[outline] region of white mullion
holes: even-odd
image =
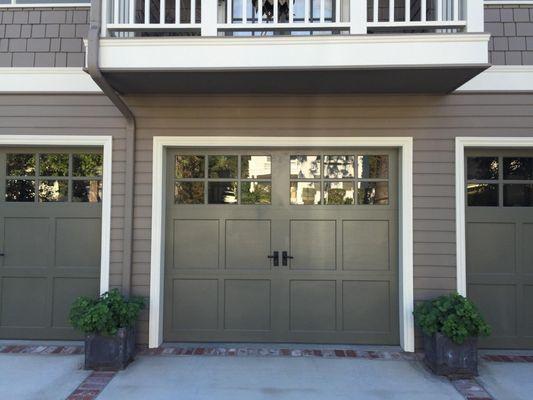
[[[274,10],[273,17],[273,23],[278,23],[278,0],[274,0],[273,5]]]
[[[437,7],[436,20],[438,21],[442,21],[442,0],[437,0]]]
[[[410,0],[405,0],[405,22],[410,22],[411,18],[410,17]],[[373,0],[376,1],[378,0]]]
[[[335,22],[341,22],[341,0],[336,0],[335,3]]]
[[[226,0],[226,23],[233,23],[232,14],[233,14],[232,10],[233,4],[233,0]]]
[[[136,22],[135,19],[135,9],[136,1],[134,0],[130,0],[129,3],[129,12],[128,23],[133,24]]]
[[[178,25],[180,24],[181,16],[181,0],[175,0],[175,24]]]
[[[166,4],[165,0],[160,0],[160,19],[159,23],[162,24],[166,23],[165,22],[165,18]]]
[[[420,19],[422,22],[426,21],[427,9],[427,7],[426,0],[421,0],[421,14]]]
[[[325,0],[320,0],[320,22],[323,23],[325,22]]]
[[[196,22],[196,0],[191,0],[190,5],[191,9],[190,10],[190,22],[191,24],[195,24]]]
[[[389,22],[394,22],[395,18],[395,0],[389,0]]]
[[[263,5],[263,0],[257,0],[258,7],[257,14],[257,23],[260,24],[262,23]]]
[[[150,0],[145,0],[144,3],[145,7],[144,12],[144,22],[145,24],[149,24],[150,22]],[[114,0],[116,1],[118,0]]]
[[[293,2],[292,0],[288,0],[289,16],[289,23],[292,24],[293,22],[294,17],[293,16]]]
[[[245,24],[247,23],[247,0],[241,0],[242,2],[242,12],[241,10],[242,16],[242,23]]]
[[[453,3],[453,9],[452,11],[453,15],[453,19],[454,21],[458,21],[459,19],[459,0],[454,0]]]
[[[113,5],[113,18],[114,24],[118,24],[119,22],[119,4],[120,0],[114,0]]]
[[[308,23],[310,18],[310,0],[304,0],[304,23]]]
[[[378,15],[379,7],[379,0],[373,0],[373,22],[379,22],[379,13]]]

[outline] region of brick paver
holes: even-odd
[[[454,386],[461,395],[467,400],[493,400],[493,397],[474,379],[461,379],[451,381]]]
[[[116,372],[112,371],[94,371],[68,396],[66,400],[92,400],[96,399],[105,387],[106,387],[116,374]]]

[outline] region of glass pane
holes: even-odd
[[[176,172],[175,174],[176,178],[205,178],[205,156],[187,155],[177,155],[176,158],[176,162],[175,166]]]
[[[291,182],[290,193],[290,203],[294,205],[313,205],[320,204],[321,200],[321,186],[320,182]]]
[[[175,184],[175,204],[204,204],[204,182],[179,182]]]
[[[350,205],[354,204],[354,184],[351,182],[327,182],[325,185],[324,198],[325,204],[332,205]]]
[[[290,177],[303,179],[310,178],[320,178],[321,161],[320,156],[296,155],[290,155]]]
[[[69,162],[69,154],[40,154],[40,176],[68,176]]]
[[[324,157],[324,177],[327,178],[339,179],[346,178],[354,178],[354,166],[355,156],[341,156],[329,155]]]
[[[358,177],[364,179],[384,179],[388,178],[388,155],[363,155],[358,157]]]
[[[208,204],[237,204],[237,182],[208,182]]]
[[[270,182],[241,182],[241,204],[271,204],[271,186]]]
[[[33,202],[35,199],[35,180],[6,180],[6,192],[5,197],[6,201],[13,202]]]
[[[388,197],[388,182],[358,182],[358,204],[363,205],[387,205],[389,200]]]
[[[498,206],[498,185],[494,184],[471,184],[473,183],[467,185],[467,190],[468,206]]]
[[[7,176],[30,176],[35,175],[35,154],[7,154],[6,165],[6,172]]]
[[[73,185],[72,202],[88,202],[92,203],[101,202],[102,194],[102,182],[98,180],[73,180]]]
[[[498,173],[499,163],[497,157],[467,157],[467,179],[476,179],[480,180],[489,179],[498,179]]]
[[[45,180],[39,182],[39,201],[44,202],[58,202],[67,201],[68,187],[68,180]]]
[[[237,178],[238,174],[237,172],[238,156],[225,156],[208,156],[209,168],[209,178]]]
[[[504,175],[504,179],[525,180],[529,180],[533,179],[533,158],[527,157],[518,157],[508,158],[506,156],[503,160],[504,169],[503,171]]]
[[[504,206],[509,207],[533,207],[533,184],[504,184]]]
[[[271,156],[241,156],[241,178],[246,179],[271,179]]]
[[[73,175],[83,177],[98,177],[102,176],[103,166],[103,156],[100,154],[92,154],[73,154]]]

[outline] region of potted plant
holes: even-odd
[[[76,299],[71,308],[69,319],[73,327],[85,334],[85,369],[106,370],[116,370],[123,369],[134,359],[135,343],[135,337],[134,324],[144,306],[144,299],[137,297],[126,299],[116,288],[96,298],[92,298],[83,296]]]
[[[421,328],[424,335],[425,362],[435,374],[447,376],[453,378],[465,378],[478,375],[477,367],[478,363],[477,354],[477,337],[482,336],[488,336],[490,332],[490,327],[484,320],[474,304],[468,299],[456,293],[444,295],[432,300],[418,304],[415,308],[414,315],[417,326]]]

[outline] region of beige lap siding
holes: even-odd
[[[110,274],[110,286],[120,288],[122,283],[123,213],[124,196],[125,146],[125,123],[117,109],[104,97],[100,95],[0,95],[0,134],[43,135],[113,135],[113,158],[111,227]]]
[[[530,111],[533,104],[533,95],[505,94],[470,95],[440,96],[381,96],[377,95],[347,96],[127,96],[138,118],[137,162],[135,169],[135,222],[132,284],[134,294],[149,296],[151,204],[152,138],[156,135],[222,135],[301,136],[303,141],[308,136],[414,136],[414,142],[414,283],[416,300],[426,299],[455,289],[455,233],[454,136],[533,136],[533,118]],[[111,284],[119,288],[121,284],[124,186],[124,121],[114,107],[101,95],[2,95],[0,99],[0,134],[90,134],[113,135],[113,192],[112,203]],[[139,326],[139,341],[146,343],[148,339],[148,315],[145,311]]]

